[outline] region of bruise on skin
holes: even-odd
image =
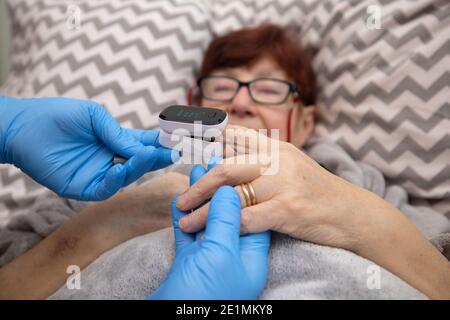
[[[74,248],[76,248],[81,239],[80,237],[74,236],[71,236],[67,237],[62,237],[58,239],[55,245],[54,249],[51,254],[51,256],[63,256],[67,254],[67,253],[72,255]]]

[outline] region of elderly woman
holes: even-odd
[[[195,104],[226,110],[231,124],[256,130],[266,129],[270,134],[276,131],[280,149],[270,151],[271,156],[278,152],[279,167],[277,173],[269,175],[262,174],[262,164],[236,164],[235,157],[226,158],[189,189],[187,176],[173,172],[152,180],[146,184],[131,188],[105,202],[89,206],[68,221],[38,245],[5,267],[11,277],[17,268],[34,276],[27,283],[28,297],[46,297],[62,285],[67,275],[64,266],[74,262],[82,268],[91,262],[102,253],[131,238],[170,226],[170,201],[177,194],[183,193],[177,202],[178,208],[185,211],[196,208],[209,199],[218,187],[225,184],[234,186],[240,195],[242,208],[241,233],[250,233],[272,230],[312,243],[346,249],[370,260],[390,271],[431,298],[450,298],[450,263],[397,208],[378,195],[348,181],[352,178],[346,175],[345,162],[338,161],[349,158],[341,148],[329,143],[318,145],[308,140],[314,130],[314,106],[316,95],[315,77],[308,58],[293,38],[284,29],[269,25],[234,32],[214,40],[206,52],[197,85],[190,98]],[[205,226],[208,203],[180,219],[180,228],[186,232],[197,232]],[[247,146],[233,144],[232,150],[240,152],[234,156],[241,157],[256,151]],[[17,285],[10,289],[16,293],[23,292],[23,286]],[[39,267],[31,269],[23,267],[31,261]],[[226,140],[234,138],[232,131]],[[177,170],[186,172],[186,168]]]
[[[347,249],[375,262],[389,270],[432,298],[450,298],[450,263],[419,231],[399,210],[378,196],[331,173],[298,149],[305,144],[312,132],[314,124],[315,81],[308,60],[295,44],[279,28],[267,26],[251,30],[242,30],[214,40],[206,53],[198,84],[200,93],[198,104],[206,107],[219,108],[228,112],[231,123],[254,129],[280,129],[279,139],[290,143],[281,143],[279,153],[279,172],[274,175],[262,175],[260,165],[235,165],[235,161],[228,159],[213,169],[179,198],[176,205],[182,210],[191,210],[207,200],[220,185],[226,184],[235,185],[242,198],[241,232],[248,233],[272,230],[314,243]],[[207,212],[207,205],[182,218],[179,226],[186,232],[196,232],[203,227]],[[245,193],[253,194],[255,205],[246,207]],[[252,192],[244,189],[249,184]]]

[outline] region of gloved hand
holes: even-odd
[[[103,200],[111,196],[121,188],[133,182],[148,171],[155,170],[168,166],[179,158],[179,153],[162,147],[158,141],[159,131],[134,130],[121,128],[116,120],[101,106],[94,102],[62,98],[30,99],[17,99],[6,97],[0,97],[0,163],[14,164],[36,181],[63,197],[85,200]],[[112,160],[116,154],[129,160],[124,164],[113,164]]]
[[[248,299],[256,299],[264,288],[268,275],[268,256],[270,241],[270,232],[240,236],[240,199],[235,190],[229,186],[223,186],[213,196],[209,210],[208,220],[205,233],[201,231],[196,234],[183,233],[178,226],[178,222],[185,213],[178,210],[174,199],[172,206],[172,215],[176,246],[176,255],[171,268],[166,278],[161,285],[149,298],[154,299]],[[191,184],[200,178],[207,171],[200,165],[196,165],[191,172]]]

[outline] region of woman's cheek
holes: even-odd
[[[287,128],[288,124],[289,112],[285,112],[284,110],[269,110],[272,112],[264,112],[264,111],[260,113],[260,117],[265,125],[269,132],[268,133],[271,138],[276,138],[282,141],[287,141]]]
[[[282,141],[287,141],[287,130],[289,114],[289,110],[281,110],[265,108],[266,107],[260,107],[256,116],[252,119],[240,119],[230,116],[229,124],[239,125],[254,129],[256,130],[261,129],[268,129],[268,135],[273,138],[276,138]],[[200,105],[204,107],[222,109],[220,110],[227,111],[229,107],[224,103],[217,102],[206,100],[201,100]]]

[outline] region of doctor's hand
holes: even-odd
[[[161,285],[149,298],[157,299],[256,299],[261,293],[268,278],[268,257],[270,241],[270,232],[240,236],[240,199],[233,187],[223,186],[213,196],[209,210],[208,220],[205,232],[201,231],[195,234],[184,233],[179,229],[178,222],[186,214],[178,210],[174,201],[172,205],[172,216],[176,245],[176,255],[171,268],[166,278]],[[200,165],[196,165],[191,172],[191,184],[200,178],[207,171]]]
[[[122,128],[114,118],[101,106],[96,102],[62,98],[26,99],[18,99],[0,96],[0,163],[7,163],[15,165],[37,182],[47,187],[62,197],[84,200],[103,200],[110,197],[120,189],[135,181],[148,171],[164,168],[178,159],[179,155],[171,150],[161,147],[158,141],[159,131],[135,130]],[[129,160],[124,164],[113,164],[112,159],[117,155]]]

